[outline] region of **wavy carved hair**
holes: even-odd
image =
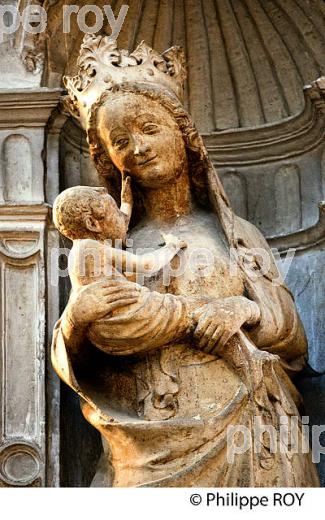
[[[166,91],[157,90],[147,84],[137,83],[126,83],[109,87],[92,106],[91,113],[88,121],[87,136],[89,146],[90,154],[93,159],[99,175],[106,185],[109,191],[119,204],[121,176],[104,148],[98,135],[97,122],[97,116],[99,108],[115,93],[119,92],[136,94],[147,97],[160,103],[173,117],[182,133],[187,153],[191,186],[191,190],[197,202],[201,205],[209,206],[208,183],[207,178],[209,169],[213,168],[209,159],[204,145],[202,139],[189,115],[179,101],[178,101]],[[140,187],[133,186],[135,206],[134,210],[135,218],[131,220],[135,223],[143,212],[143,199]],[[223,191],[220,196],[225,197]]]

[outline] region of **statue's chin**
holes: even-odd
[[[175,176],[168,172],[167,165],[164,167],[160,165],[156,165],[150,167],[144,168],[140,171],[133,174],[135,180],[141,187],[154,189],[159,188],[169,183],[174,180]]]

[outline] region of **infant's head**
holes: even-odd
[[[124,215],[119,209],[114,199],[110,196],[104,187],[74,186],[65,190],[55,199],[53,207],[53,220],[56,227],[62,234],[72,240],[89,238],[98,240],[117,239],[124,239],[127,231],[127,226]]]

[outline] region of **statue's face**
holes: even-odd
[[[86,226],[89,231],[100,234],[101,238],[115,240],[124,238],[127,232],[127,226],[123,215],[117,206],[115,201],[108,193],[107,189],[103,187],[91,187],[95,192],[103,212],[102,218],[99,220],[95,218],[88,219],[86,222]]]
[[[99,109],[98,118],[98,126],[100,138],[112,161],[119,170],[128,172],[141,186],[149,188],[156,188],[174,181],[181,172],[185,161],[187,160],[185,147],[182,135],[172,115],[159,103],[144,96],[131,93],[118,93]]]

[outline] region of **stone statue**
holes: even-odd
[[[182,105],[185,66],[182,50],[174,47],[160,55],[143,43],[132,53],[118,50],[116,42],[106,37],[85,35],[78,62],[79,74],[66,79],[69,108],[87,132],[89,148],[99,174],[114,202],[105,189],[77,187],[60,195],[54,206],[55,222],[59,230],[74,240],[71,275],[73,287],[67,307],[55,328],[52,349],[53,364],[60,377],[79,395],[84,416],[101,433],[104,450],[92,485],[117,487],[130,486],[184,487],[194,486],[319,486],[318,477],[309,452],[298,410],[301,400],[291,378],[304,367],[307,347],[306,338],[290,292],[281,279],[267,242],[255,227],[234,214],[194,124]],[[155,260],[149,273],[140,267],[150,264],[149,258],[137,252],[151,247]],[[80,276],[76,251],[86,253],[86,271]],[[99,254],[99,270],[87,256],[93,247]],[[133,253],[117,247],[118,239],[124,246],[132,240]],[[241,435],[247,438],[247,431],[251,436],[244,450]],[[110,269],[102,269],[103,258]],[[161,249],[163,235],[167,244]]]
[[[74,241],[69,257],[70,277],[73,293],[77,292],[84,286],[96,282],[102,282],[109,287],[113,278],[126,279],[133,281],[138,279],[139,275],[153,276],[170,263],[171,259],[183,248],[187,246],[185,242],[170,234],[162,234],[167,245],[153,252],[137,256],[116,246],[121,245],[125,239],[132,208],[129,200],[133,200],[130,185],[130,176],[122,180],[121,209],[117,207],[115,200],[107,193],[107,189],[100,187],[79,186],[70,188],[62,192],[56,199],[53,206],[53,216],[56,227],[64,236]],[[87,332],[88,336],[95,345],[102,350],[112,354],[110,341],[106,346],[106,335],[112,333],[112,324],[110,319],[105,316],[89,325]],[[145,301],[148,290],[135,285],[133,293],[124,305],[138,302],[140,298],[140,290]],[[161,294],[157,292],[157,297],[161,301]],[[152,295],[150,295],[150,305],[152,305]]]

